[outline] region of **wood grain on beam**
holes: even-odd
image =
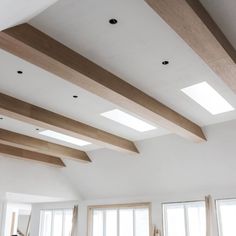
[[[165,21],[185,41],[205,62],[221,79],[225,81],[234,92],[236,92],[236,81],[235,77],[236,73],[236,51],[234,48],[214,21],[198,0],[145,0],[157,13],[161,17],[165,20]]]
[[[83,123],[71,119],[47,110],[14,98],[4,94],[0,93],[0,114],[8,116],[14,119],[17,119],[22,121],[28,123],[47,129],[51,130],[65,134],[91,142],[94,144],[109,148],[116,150],[124,151],[130,153],[138,153],[137,149],[133,142],[98,129],[87,125]]]
[[[129,111],[155,123],[179,135],[197,142],[205,140],[205,137],[200,127],[184,117],[128,83],[99,66],[45,34],[38,30],[28,24],[24,24],[5,30],[0,33],[0,47],[5,50],[60,77],[81,87],[88,91],[93,93]]]
[[[64,146],[53,143],[39,139],[31,137],[21,134],[2,129],[0,129],[0,143],[22,148],[29,150],[34,151],[45,154],[52,155],[56,157],[74,159],[72,160],[77,160],[85,162],[91,162],[90,158],[88,156],[85,152],[79,150]]]
[[[54,166],[59,167],[65,167],[65,165],[61,159],[60,158],[44,154],[31,151],[19,148],[6,145],[2,144],[0,144],[0,153],[4,154],[8,156],[12,156],[18,158],[18,159],[22,159],[40,162],[45,164]]]

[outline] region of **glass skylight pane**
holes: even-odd
[[[39,132],[39,134],[52,138],[62,141],[72,144],[79,146],[83,146],[91,144],[91,143],[88,142],[80,139],[76,138],[66,135],[53,131],[49,130],[47,130]]]
[[[203,82],[181,89],[182,93],[183,92],[208,111],[212,114],[214,115],[234,110],[234,109],[223,97],[206,82]]]
[[[144,121],[137,118],[122,111],[118,109],[113,109],[115,110],[108,111],[104,113],[100,114],[103,116],[114,121],[140,132],[150,131],[151,130],[155,129],[157,128],[153,126]]]

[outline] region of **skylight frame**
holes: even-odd
[[[40,131],[39,134],[44,136],[47,137],[52,138],[56,140],[57,140],[71,144],[81,147],[86,146],[91,144],[90,142],[80,139],[67,135],[57,132],[50,130],[42,130],[44,131]]]
[[[220,94],[210,85],[205,81],[184,88],[180,90],[206,110],[213,115],[216,115],[228,112],[235,110],[235,108]]]
[[[145,121],[141,119],[127,113],[119,109],[113,109],[108,111],[107,111],[100,114],[102,116],[113,121],[130,128],[136,131],[141,132],[146,132],[151,131],[156,129],[158,128]]]

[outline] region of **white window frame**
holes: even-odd
[[[65,233],[64,231],[65,223],[65,212],[67,211],[71,211],[72,213],[72,218],[73,216],[73,208],[56,208],[54,209],[41,209],[40,212],[40,217],[39,232],[39,236],[41,236],[42,224],[43,221],[42,217],[42,213],[48,211],[46,212],[50,212],[52,213],[51,224],[51,231],[50,235],[53,235],[53,223],[55,212],[59,211],[62,212],[62,235],[66,234]]]
[[[205,201],[203,200],[195,200],[197,201],[193,201],[175,202],[170,202],[162,203],[162,231],[164,236],[168,236],[167,227],[165,227],[167,224],[166,215],[167,217],[166,210],[166,206],[170,205],[173,206],[177,206],[182,205],[184,208],[184,212],[185,226],[185,230],[186,236],[189,236],[189,224],[187,216],[188,216],[187,210],[187,206],[193,204],[204,204],[205,206]]]
[[[219,199],[215,200],[216,211],[217,217],[217,224],[219,236],[223,236],[223,232],[222,227],[223,229],[222,225],[222,221],[220,209],[220,202],[227,202],[229,206],[230,205],[236,205],[236,198],[230,198],[226,199]]]
[[[151,236],[152,229],[151,212],[151,203],[147,202],[149,203],[137,203],[121,204],[103,205],[98,205],[88,206],[88,211],[87,209],[88,214],[87,225],[87,236],[92,236],[93,234],[93,211],[96,210],[104,210],[113,209],[118,211],[117,218],[118,225],[117,230],[117,236],[119,236],[119,210],[124,209],[134,209],[132,210],[139,209],[148,209],[149,215],[149,235]],[[135,222],[134,220],[133,228],[134,236],[135,236]],[[134,210],[133,213],[134,215]]]

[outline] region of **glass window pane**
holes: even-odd
[[[106,236],[117,236],[117,210],[106,210]]]
[[[41,211],[40,218],[40,234],[38,235],[43,236],[51,236],[51,227],[52,215],[52,211]]]
[[[52,224],[53,229],[52,236],[62,236],[62,227],[63,223],[62,220],[63,216],[63,212],[61,211],[54,211],[53,214],[53,226]]]
[[[103,211],[101,210],[94,210],[93,213],[93,236],[103,236]]]
[[[64,230],[63,236],[69,236],[71,235],[72,223],[73,211],[71,210],[65,210],[64,213],[64,227],[63,232]]]
[[[168,236],[186,236],[185,227],[185,223],[184,206],[182,205],[169,205],[165,207],[165,235]]]
[[[204,204],[197,204],[193,205],[190,205],[186,206],[187,210],[188,220],[188,224],[189,236],[205,236],[206,232],[206,222],[205,209]]]
[[[135,209],[135,236],[149,236],[149,210],[147,209]]]
[[[119,212],[120,217],[119,220],[120,223],[119,228],[120,236],[133,236],[133,209],[123,209],[119,210]]]
[[[219,220],[221,232],[222,235],[220,236],[232,236],[236,235],[236,229],[235,225],[236,219],[236,200],[234,201],[220,201],[218,202],[219,210],[218,208],[219,214]]]

